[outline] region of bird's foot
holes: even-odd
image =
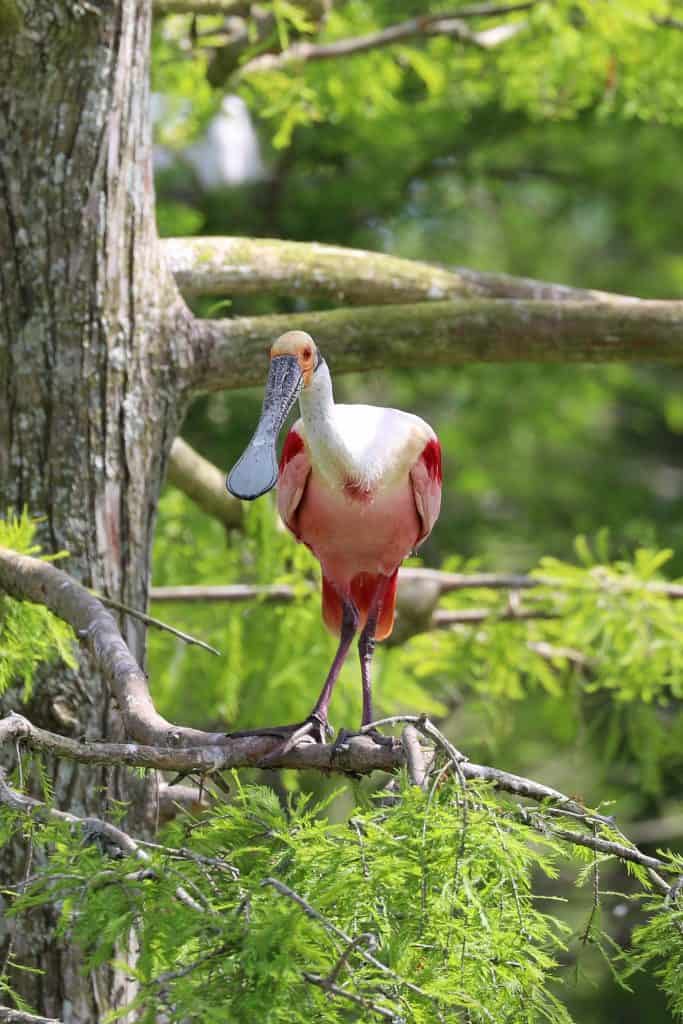
[[[393,737],[381,734],[377,728],[373,728],[367,730],[353,731],[344,729],[340,729],[334,742],[331,757],[333,758],[348,749],[350,739],[361,736],[368,737],[378,745],[392,747],[395,741]]]
[[[306,738],[310,742],[325,743],[327,738],[333,731],[326,720],[314,711],[303,722],[287,725],[265,727],[228,733],[228,738],[259,737],[274,737],[282,741],[259,761],[259,767],[270,767]]]

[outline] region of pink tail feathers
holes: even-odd
[[[352,579],[350,589],[350,595],[360,613],[359,629],[364,628],[378,587],[385,578],[380,575],[362,572]],[[322,589],[322,609],[324,622],[331,632],[338,636],[341,630],[342,612],[342,600],[335,586],[323,574]],[[390,635],[393,628],[397,587],[398,568],[391,577],[380,608],[375,634],[376,640],[382,640]]]

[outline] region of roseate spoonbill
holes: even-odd
[[[429,536],[440,511],[442,470],[440,444],[432,428],[416,415],[393,409],[364,405],[335,405],[329,369],[311,337],[302,330],[284,333],[270,349],[270,367],[260,420],[250,443],[226,479],[228,490],[238,498],[253,500],[278,485],[278,511],[287,528],[317,556],[322,568],[322,616],[327,627],[341,640],[316,705],[303,723],[252,730],[234,735],[277,735],[284,740],[277,753],[284,753],[308,733],[323,743],[328,727],[328,709],[332,691],[355,634],[360,630],[359,647],[363,699],[362,726],[372,722],[371,665],[375,642],[389,636],[393,625],[398,568],[407,554]],[[298,396],[301,415],[286,437],[278,466],[275,443],[288,413]]]

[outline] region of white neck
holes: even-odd
[[[315,372],[310,385],[302,390],[299,398],[300,408],[313,463],[319,471],[333,483],[346,475],[350,459],[348,451],[337,425],[334,414],[335,406],[331,378],[327,364],[323,362]]]

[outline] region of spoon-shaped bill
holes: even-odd
[[[228,475],[226,483],[228,491],[236,497],[251,501],[272,489],[277,482],[278,470],[276,447],[277,438],[284,422],[302,387],[302,373],[297,358],[291,355],[281,355],[271,359],[270,367],[260,419],[254,434],[243,454]]]

